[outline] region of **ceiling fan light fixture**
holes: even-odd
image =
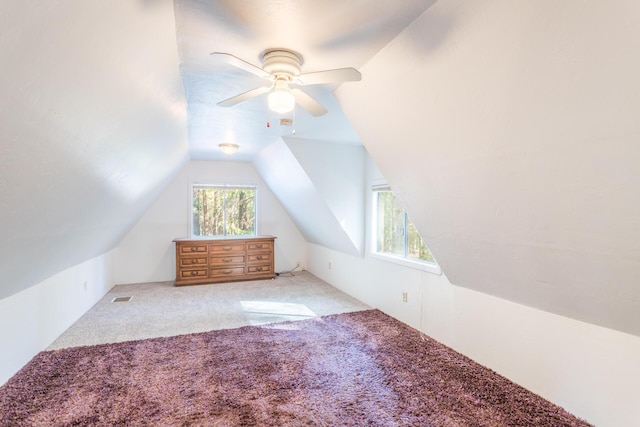
[[[236,152],[238,150],[239,146],[236,144],[227,143],[223,143],[218,145],[221,150],[228,156],[230,156]]]
[[[303,58],[299,53],[285,48],[271,48],[265,50],[260,56],[262,69],[229,53],[219,52],[211,52],[212,56],[244,71],[272,82],[271,87],[261,86],[221,101],[216,104],[222,107],[231,107],[239,103],[269,92],[268,101],[269,110],[281,114],[288,113],[294,110],[296,103],[304,110],[314,116],[321,116],[327,113],[327,109],[301,89],[297,87],[290,89],[289,84],[298,85],[310,85],[331,84],[361,80],[361,73],[353,68],[343,68],[301,73]]]
[[[276,87],[268,96],[268,107],[273,111],[280,114],[291,112],[295,106],[295,99],[293,94],[286,88],[280,89]]]

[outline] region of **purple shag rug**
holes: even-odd
[[[436,341],[422,338],[419,332],[377,310],[369,310],[306,320],[170,337],[41,352],[0,389],[0,426],[67,425],[152,425],[291,426],[309,425],[336,426],[584,426],[589,424]]]

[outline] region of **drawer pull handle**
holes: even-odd
[[[191,271],[191,274],[192,276],[196,276],[198,274],[197,271]]]
[[[197,248],[195,247],[191,247],[191,251],[193,252],[197,251]]]
[[[226,246],[222,248],[224,249],[222,250],[227,251],[229,251],[233,248],[229,246]]]
[[[258,256],[257,255],[256,260],[261,260],[264,258],[262,256]]]
[[[256,245],[255,248],[260,249],[263,247],[262,244],[258,244],[260,245]]]
[[[197,260],[196,259],[192,259],[191,262],[192,264],[196,264],[197,262]]]
[[[223,262],[230,262],[234,259],[232,258],[227,258],[223,259]]]
[[[257,267],[256,269],[257,271],[261,271],[264,269],[261,267]]]
[[[223,274],[230,274],[234,271],[232,270],[225,270],[224,269]]]

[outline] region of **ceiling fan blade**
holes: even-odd
[[[296,77],[295,82],[302,85],[309,85],[329,83],[337,83],[351,81],[361,81],[361,73],[357,70],[353,68],[341,68],[339,69],[335,69],[301,74]]]
[[[272,89],[269,85],[264,87],[259,87],[240,94],[222,101],[218,102],[217,105],[224,107],[230,107],[249,99],[260,95],[268,92]]]
[[[258,76],[262,78],[269,79],[271,78],[271,75],[260,68],[241,59],[233,55],[228,53],[218,52],[214,52],[210,54],[210,55],[220,59],[228,64]]]
[[[314,116],[321,116],[327,113],[328,111],[325,107],[320,104],[303,91],[297,88],[291,89],[291,90],[291,91],[296,101],[301,107]]]

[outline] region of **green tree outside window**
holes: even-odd
[[[423,241],[423,240],[401,205],[391,190],[387,187],[374,189],[374,196],[377,222],[376,223],[376,244],[375,251],[382,254],[386,254],[404,258],[432,263],[435,263],[435,259]]]
[[[192,188],[192,235],[198,237],[256,235],[256,211],[255,206],[256,188],[252,186],[221,186],[198,184],[194,184]]]

